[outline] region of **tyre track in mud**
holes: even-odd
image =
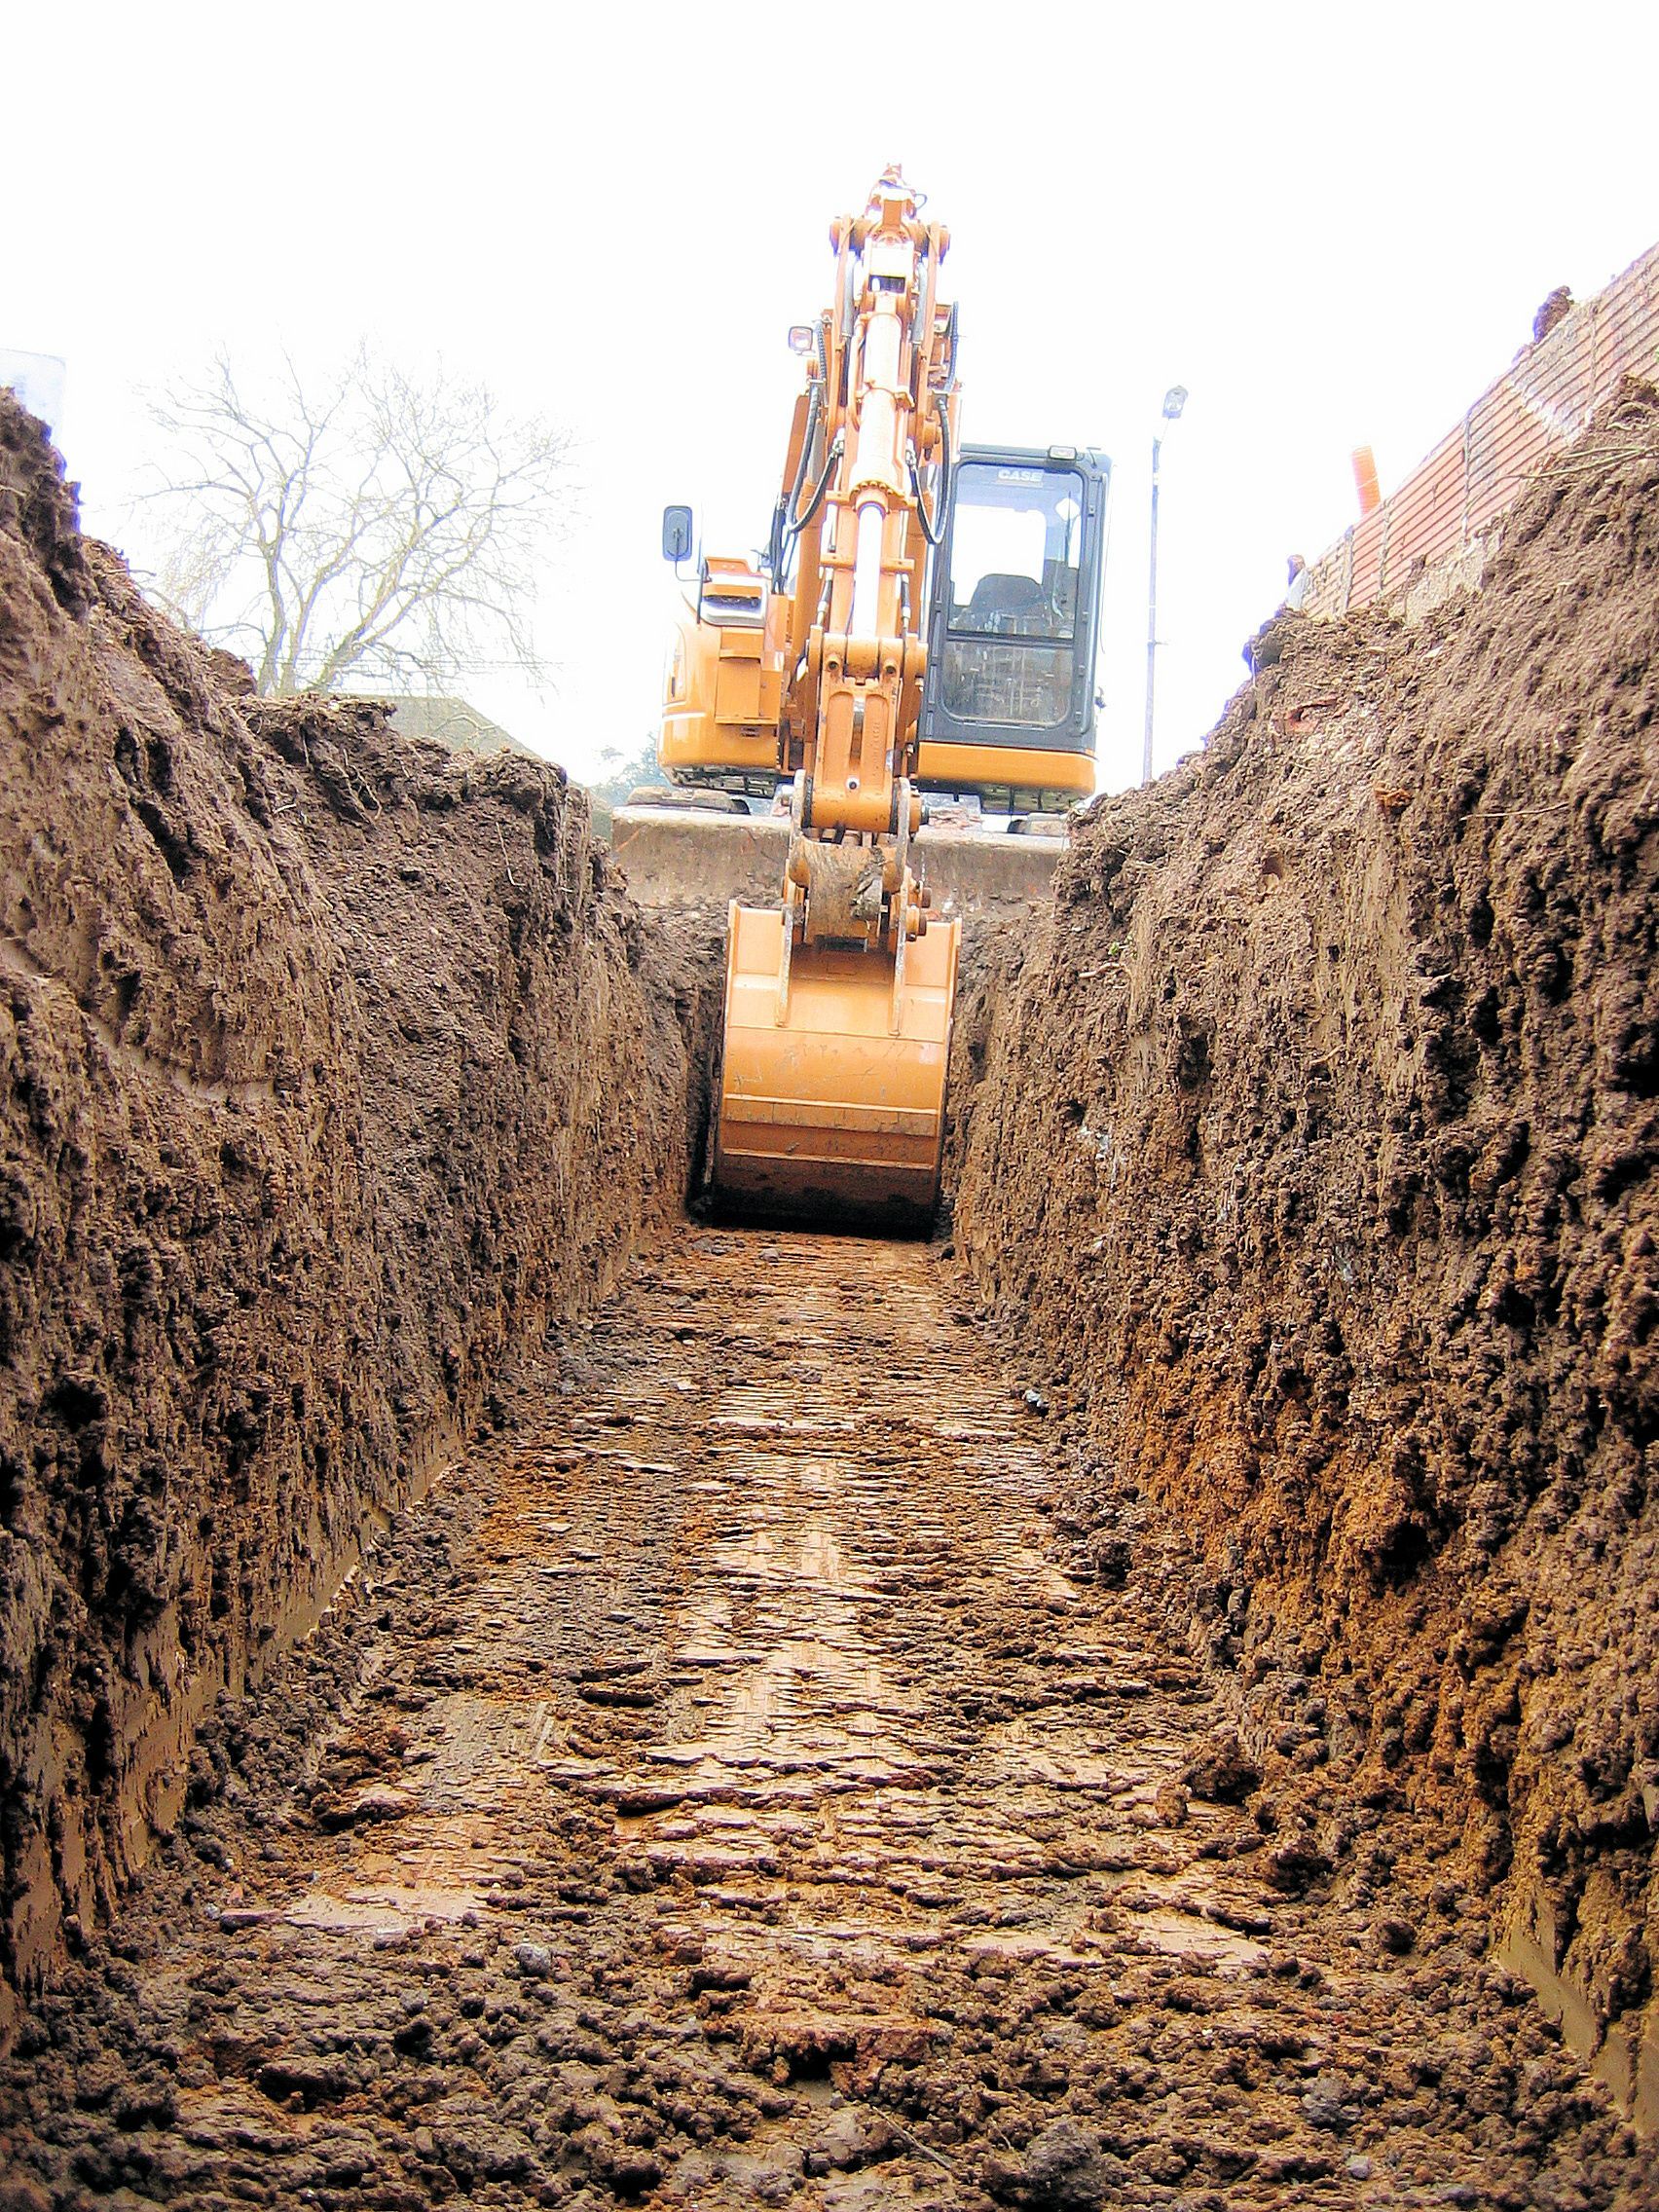
[[[310,1647],[207,1735],[181,1827],[107,1939],[92,1942],[42,2007],[4,2082],[16,2204],[688,2205],[972,2206],[1631,2203],[1628,2142],[1516,1984],[1487,1966],[1447,1899],[1432,1930],[1375,1905],[1391,1856],[1377,1810],[1354,1823],[1368,1886],[1340,1893],[1329,1836],[1276,1834],[1229,1728],[1228,1696],[1166,1627],[1167,1560],[1098,1581],[1048,1517],[1066,1461],[1063,1428],[1007,1374],[939,1257],[923,1247],[690,1230],[501,1407],[501,1430],[385,1540]]]

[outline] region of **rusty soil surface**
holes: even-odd
[[[937,1249],[687,1228],[589,1324],[553,1343],[502,1409],[500,1428],[386,1537],[314,1636],[204,1733],[185,1812],[157,1863],[42,2002],[0,2081],[0,2199],[10,2206],[476,2205],[911,2206],[1599,2205],[1644,2202],[1637,2146],[1518,1983],[1489,1964],[1450,1894],[1421,1928],[1302,1891],[1257,1818],[1228,1697],[1168,1626],[1170,1553],[1143,1545],[1131,1571],[1096,1572],[1050,1513],[1066,1472],[1068,1430],[1005,1366]]]

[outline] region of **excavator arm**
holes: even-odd
[[[779,909],[731,906],[722,1062],[711,1177],[718,1195],[770,1211],[930,1216],[937,1195],[959,923],[931,922],[908,858],[923,813],[914,783],[925,653],[929,478],[942,491],[955,399],[953,322],[939,307],[939,274],[949,237],[922,220],[917,197],[893,167],[878,181],[864,215],[835,222],[836,302],[810,334],[811,363],[794,424],[773,539],[773,586],[786,585],[780,767],[793,771],[789,846]]]

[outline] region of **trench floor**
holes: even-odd
[[[1591,2204],[1612,2200],[1573,2132],[1604,2110],[1529,2005],[1448,1919],[1433,1933],[1298,1874],[1258,1801],[1229,1802],[1229,1689],[1196,1661],[1165,1575],[1102,1580],[1051,1516],[1067,1443],[1002,1363],[947,1264],[925,1247],[690,1228],[521,1388],[508,1424],[383,1543],[306,1653],[218,1737],[194,1808],[112,1932],[68,1973],[4,2085],[21,2204],[579,2205],[875,2207]]]

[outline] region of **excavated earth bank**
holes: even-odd
[[[1150,790],[1094,805],[1068,852],[1047,926],[985,948],[958,1031],[956,1240],[1007,1327],[1040,1353],[1089,1441],[1067,1509],[1116,1572],[1130,1572],[1148,1513],[1173,1517],[1200,1563],[1190,1641],[1235,1679],[1261,1787],[1257,1817],[1313,1895],[1400,1923],[1408,1952],[1449,1904],[1536,1989],[1626,2106],[1658,2127],[1659,1798],[1659,398],[1630,387],[1593,435],[1525,495],[1484,589],[1409,629],[1385,612],[1332,623],[1284,617],[1254,642],[1255,671],[1203,754]],[[1393,1817],[1407,1845],[1367,1843],[1354,1812]]]
[[[1654,406],[1640,400],[1521,514],[1498,590],[1432,630],[1281,625],[1205,759],[1086,827],[1034,939],[977,941],[958,1077],[956,1250],[670,1226],[684,1182],[717,959],[642,925],[557,778],[517,764],[465,769],[387,739],[373,709],[255,708],[238,672],[163,625],[73,519],[31,427],[0,417],[6,979],[3,1734],[10,1964],[30,2001],[0,2073],[0,2212],[163,2206],[817,2206],[835,2211],[1659,2206],[1650,2147],[1621,2117],[1644,1985],[1653,1573],[1643,1561],[1650,991]],[[1555,1988],[1609,2086],[1535,2005],[1523,1971]]]
[[[256,705],[241,665],[201,648],[144,604],[116,555],[80,537],[58,461],[10,393],[0,392],[0,2030],[68,1935],[91,1928],[185,1796],[192,1729],[221,1690],[240,1691],[271,1648],[311,1624],[355,1555],[367,1525],[411,1500],[494,1408],[493,1391],[515,1342],[607,1292],[631,1247],[679,1210],[702,1062],[703,959],[645,933],[560,773],[510,757],[459,768],[437,748],[397,741],[375,706]]]

